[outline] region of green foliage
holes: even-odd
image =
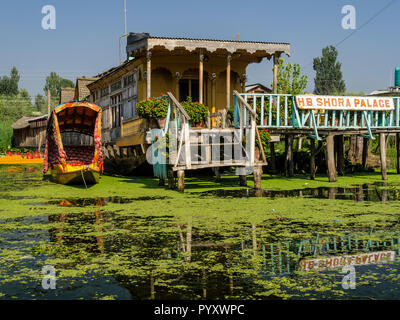
[[[271,140],[271,135],[269,131],[270,130],[263,128],[265,129],[260,129],[259,133],[260,135],[261,143],[263,147],[265,153],[267,150],[268,144]],[[259,149],[259,145],[257,142],[255,146],[258,150]]]
[[[206,120],[209,112],[207,107],[205,105],[198,102],[194,102],[192,101],[192,97],[188,97],[186,101],[182,103],[182,106],[187,113],[191,119],[192,120],[190,120],[192,124],[197,124],[202,122]]]
[[[364,96],[366,95],[365,92],[361,91],[359,92],[347,92],[346,91],[345,96]]]
[[[34,105],[37,110],[38,111],[42,113],[46,113],[47,110],[46,101],[43,95],[39,94],[35,96],[35,103]]]
[[[315,86],[314,93],[320,95],[342,95],[346,92],[346,87],[343,78],[342,80],[341,63],[336,61],[337,59],[338,53],[337,49],[333,46],[328,46],[322,49],[322,56],[314,59],[313,63],[313,67],[316,72],[316,75],[314,80]]]
[[[301,75],[300,65],[295,63],[294,64],[288,63],[284,64],[284,59],[280,57],[277,67],[277,92],[281,94],[290,94],[294,95],[303,94],[305,89],[307,85],[307,75]]]
[[[148,119],[157,119],[164,118],[167,116],[168,110],[168,102],[166,99],[166,95],[162,95],[162,96],[156,98],[152,97],[137,103],[137,109],[139,116]]]
[[[6,147],[11,145],[12,129],[11,124],[20,118],[24,115],[31,115],[34,110],[31,104],[30,98],[28,93],[24,88],[16,95],[0,95],[0,147]]]
[[[46,95],[49,89],[50,91],[51,96],[57,98],[57,101],[60,97],[61,91],[61,88],[69,87],[72,88],[75,86],[73,82],[71,80],[65,79],[61,77],[56,73],[55,72],[51,72],[49,76],[46,79],[46,83],[44,88],[43,89]]]
[[[15,66],[13,67],[10,73],[10,77],[6,76],[0,78],[0,95],[17,95],[18,93],[18,85],[20,78],[18,71]]]

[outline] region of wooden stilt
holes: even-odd
[[[329,182],[336,182],[337,178],[336,177],[335,156],[334,153],[334,136],[329,134],[326,138],[327,145],[326,148],[327,162],[328,174]]]
[[[253,173],[254,179],[254,187],[256,190],[260,190],[261,188],[262,170],[262,166],[255,166],[254,169]]]
[[[380,133],[380,152],[381,170],[382,178],[383,180],[387,180],[386,163],[386,144],[385,133]]]
[[[220,181],[221,179],[221,175],[220,171],[218,167],[216,167],[215,169],[214,167],[214,172],[216,180],[216,181]]]
[[[400,171],[400,133],[396,133],[396,151],[397,149],[396,160],[397,160],[396,163],[397,172],[399,175]]]
[[[185,176],[184,170],[179,170],[177,171],[178,183],[178,191],[183,192],[184,190],[184,174]]]
[[[290,177],[294,176],[294,164],[293,149],[293,145],[294,137],[293,135],[289,135],[288,140],[288,155],[289,171],[289,175]]]
[[[344,176],[344,152],[344,136],[342,135],[338,135],[337,137],[336,135],[337,149],[337,167],[338,175],[340,176]]]
[[[290,177],[294,175],[294,171],[293,152],[293,135],[290,134],[285,137],[285,175]]]
[[[275,173],[276,171],[276,163],[275,148],[275,144],[271,142],[269,145],[270,145],[270,155],[271,153],[270,161],[270,165],[271,173]]]
[[[310,160],[310,178],[311,180],[315,180],[316,167],[315,166],[315,143],[314,139],[310,139],[310,151],[311,155]]]
[[[285,176],[288,176],[289,174],[288,156],[288,137],[289,136],[285,135],[285,153],[284,168],[284,172]]]
[[[247,176],[245,175],[239,175],[239,185],[242,186],[247,186]]]
[[[168,183],[168,188],[170,189],[174,189],[176,188],[174,174],[174,170],[173,172],[172,167],[169,167],[167,171]]]
[[[362,161],[362,165],[365,170],[367,166],[368,151],[369,145],[369,139],[367,138],[363,138],[363,148]]]

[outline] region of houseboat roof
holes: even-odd
[[[46,114],[32,118],[31,118],[26,121],[31,122],[41,120],[46,119],[48,118],[48,114]]]
[[[29,125],[28,120],[32,119],[35,117],[27,116],[23,116],[11,125],[11,126],[14,130],[23,129],[29,127]]]
[[[128,56],[134,56],[140,54],[143,50],[147,51],[152,50],[162,50],[173,51],[177,49],[184,49],[190,52],[196,51],[203,49],[211,53],[221,51],[225,51],[232,54],[241,52],[256,56],[261,58],[265,57],[269,58],[277,52],[286,54],[290,57],[290,44],[283,42],[246,41],[225,40],[209,39],[179,38],[151,36],[145,33],[138,34],[134,33],[130,33],[128,37],[127,50]]]

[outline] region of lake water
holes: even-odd
[[[400,276],[399,272],[400,236],[397,217],[390,216],[396,211],[400,187],[395,184],[367,184],[338,188],[323,187],[291,190],[266,190],[256,195],[252,189],[229,190],[219,188],[176,195],[161,189],[137,196],[126,191],[124,195],[117,195],[107,186],[99,186],[101,197],[85,196],[81,191],[42,180],[40,169],[2,166],[0,173],[0,299],[279,299],[400,299]],[[277,203],[300,203],[299,197],[305,201],[314,201],[318,208],[337,203],[342,206],[351,205],[387,205],[390,219],[380,217],[370,226],[368,220],[360,220],[359,224],[332,216],[329,223],[296,219],[302,208],[290,215],[272,215]],[[227,208],[230,201],[237,201],[238,206],[247,201],[258,208],[268,207],[268,215],[263,216],[250,210],[246,215],[232,207]],[[43,266],[51,266],[56,272],[56,289],[43,289],[42,282],[46,274],[42,273]],[[351,284],[343,277],[354,274],[355,289],[343,289],[343,283]],[[115,184],[125,183],[127,188],[133,188],[134,182],[115,180]],[[214,214],[207,212],[208,206],[215,206]],[[114,185],[114,178],[107,178],[110,186]],[[183,213],[178,216],[170,214],[177,210]],[[53,187],[57,192],[48,193]],[[185,212],[185,205],[192,209]]]

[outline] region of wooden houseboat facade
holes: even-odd
[[[103,110],[102,133],[105,171],[118,171],[124,174],[128,173],[147,160],[145,154],[149,144],[146,138],[146,132],[153,126],[148,120],[138,116],[136,105],[139,101],[169,93],[178,103],[186,100],[189,95],[194,100],[207,106],[211,115],[226,117],[226,112],[233,104],[233,92],[245,93],[246,69],[249,64],[261,62],[265,58],[274,60],[274,75],[276,75],[276,66],[279,57],[283,54],[290,55],[290,45],[286,43],[261,42],[178,38],[153,37],[146,33],[141,34],[131,33],[128,37],[126,52],[128,60],[121,65],[97,76],[96,80],[87,85],[90,92],[88,100],[101,106]],[[216,126],[217,122],[213,121],[211,126]],[[222,119],[218,124],[224,123]]]

